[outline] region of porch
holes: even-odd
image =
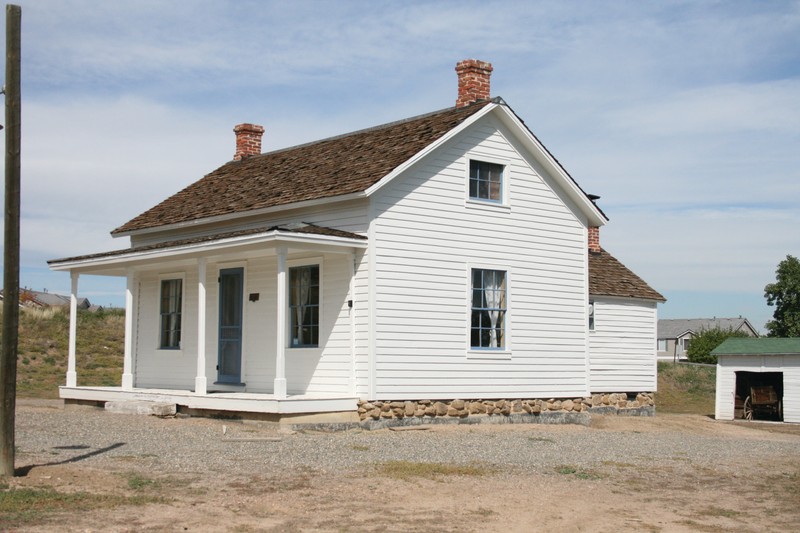
[[[146,388],[133,388],[126,390],[120,387],[82,386],[60,386],[59,391],[60,397],[65,400],[97,402],[122,401],[145,401],[174,404],[183,408],[210,411],[218,411],[285,415],[294,414],[347,412],[356,413],[358,398],[354,396],[287,395],[283,399],[274,394],[238,392],[214,392],[198,395],[194,391]]]
[[[66,386],[60,387],[61,399],[80,402],[143,401],[170,403],[188,409],[284,415],[307,413],[355,412],[357,407],[353,295],[353,283],[357,253],[366,246],[366,240],[359,235],[307,225],[299,227],[273,227],[218,234],[196,239],[161,243],[101,254],[51,261],[50,268],[69,272],[72,278],[69,347]],[[82,275],[118,276],[127,278],[123,369],[120,387],[79,386],[76,356],[78,279]],[[312,342],[298,342],[296,331],[307,329],[304,317],[321,308],[318,301],[310,302],[311,290],[300,291],[291,282],[290,270],[300,264],[316,264],[318,295],[325,289],[325,312],[314,317]],[[165,279],[179,280],[175,308],[168,309],[177,319],[164,328]]]

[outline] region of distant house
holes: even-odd
[[[758,333],[748,320],[740,316],[736,318],[711,318],[683,319],[658,319],[657,355],[659,360],[684,360],[692,338],[701,331],[718,328],[724,330],[741,331],[752,337],[759,337]]]
[[[599,229],[609,220],[503,99],[489,97],[490,64],[470,59],[457,65],[459,96],[454,107],[344,135],[261,154],[262,125],[237,125],[234,159],[111,233],[132,240],[127,249],[50,261],[50,268],[70,273],[75,295],[80,274],[115,276],[127,279],[125,356],[121,387],[77,387],[75,340],[72,335],[66,384],[59,393],[67,400],[157,399],[193,409],[290,414],[332,412],[376,418],[471,415],[480,413],[539,412],[550,398],[565,398],[566,409],[582,411],[586,398],[615,396],[614,405],[649,406],[658,380],[655,349],[657,304],[665,299],[600,246]]]
[[[70,297],[46,291],[38,291],[22,287],[19,291],[19,300],[21,306],[36,308],[70,307]],[[90,302],[87,298],[77,298],[77,309],[83,309],[98,308],[98,306],[92,306]],[[2,289],[0,291],[0,301],[4,298]]]

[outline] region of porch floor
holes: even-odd
[[[75,387],[60,386],[59,391],[60,397],[65,400],[98,401],[119,401],[132,400],[171,403],[191,409],[238,412],[282,414],[307,414],[357,411],[358,398],[354,396],[334,395],[290,395],[283,399],[278,399],[275,395],[269,394],[238,392],[211,392],[205,395],[198,395],[188,390],[137,388],[130,390],[124,390],[120,387],[81,386]]]

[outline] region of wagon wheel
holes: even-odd
[[[743,411],[742,418],[748,420],[753,420],[753,413],[751,396],[747,396],[744,402],[743,407]]]

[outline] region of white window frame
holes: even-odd
[[[512,356],[512,269],[507,265],[501,264],[469,263],[464,274],[466,285],[466,328],[465,332],[466,353],[467,359],[481,359],[510,360]],[[471,347],[472,293],[472,273],[474,269],[504,271],[506,276],[506,310],[504,320],[505,347],[501,348],[475,348]]]
[[[594,299],[590,299],[588,303],[587,314],[587,324],[589,332],[595,332],[597,324],[596,323],[596,303],[597,303]]]
[[[156,311],[157,323],[156,350],[161,353],[175,355],[182,355],[185,337],[186,311],[186,276],[185,272],[175,272],[171,273],[158,274],[157,289],[156,287],[157,297]],[[181,280],[181,307],[180,311],[181,317],[181,339],[177,348],[168,347],[163,347],[161,344],[162,327],[161,320],[161,305],[162,295],[161,293],[163,281],[177,280]]]
[[[509,208],[510,196],[509,192],[510,176],[510,161],[490,156],[477,152],[471,152],[466,155],[465,160],[465,200],[467,207],[476,208],[505,209]],[[474,198],[470,196],[470,186],[471,164],[472,161],[499,165],[503,167],[503,171],[501,187],[501,199],[498,201],[488,199]]]
[[[285,312],[287,313],[286,326],[286,336],[287,348],[293,352],[308,351],[316,351],[320,350],[323,344],[323,334],[325,322],[324,318],[324,263],[322,255],[314,257],[286,260],[286,292],[287,298]],[[318,306],[319,312],[319,326],[318,344],[315,346],[294,346],[292,342],[291,333],[290,298],[290,269],[305,266],[318,266],[319,270],[319,302]]]
[[[662,352],[666,352],[668,348],[668,339],[664,338],[658,338],[657,341],[657,351]],[[663,345],[663,350],[662,348]]]

